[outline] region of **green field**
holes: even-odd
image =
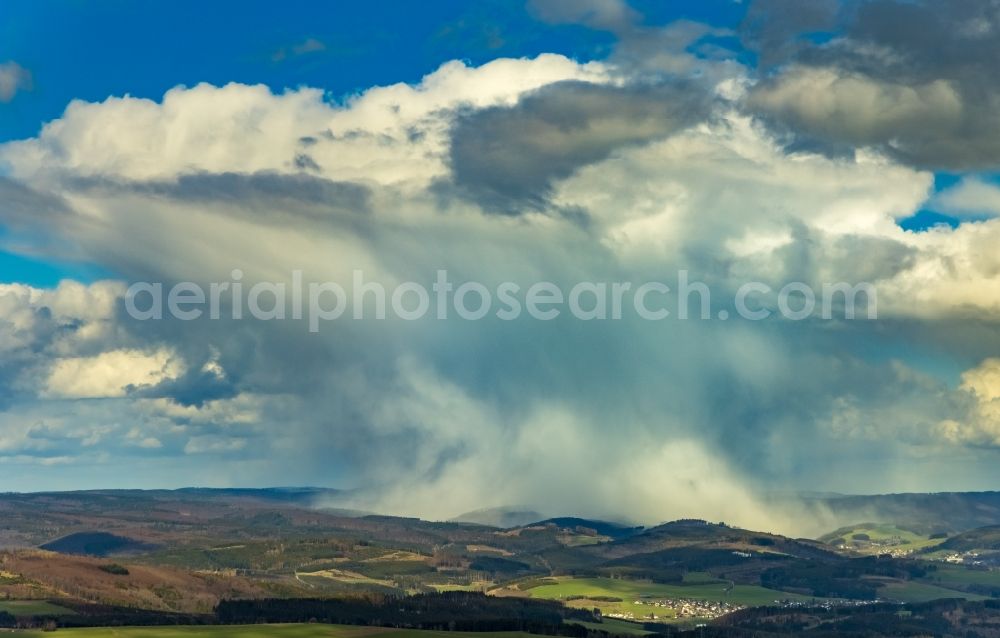
[[[961,591],[972,586],[979,586],[1000,590],[1000,571],[978,570],[959,565],[938,564],[936,568],[927,572],[926,576],[916,581],[892,582],[879,589],[879,596],[905,602],[919,602],[942,598],[965,598],[969,600],[982,600],[987,596]]]
[[[862,554],[870,555],[895,552],[904,553],[911,553],[933,547],[943,542],[945,538],[931,539],[927,536],[889,524],[862,523],[851,527],[841,528],[830,534],[823,536],[818,540],[833,545],[843,544]],[[854,535],[862,535],[867,536],[869,540],[854,540]]]
[[[722,581],[706,582],[691,584],[666,584],[643,581],[603,578],[581,578],[559,577],[555,585],[542,585],[529,590],[532,597],[557,600],[573,596],[604,596],[619,597],[629,601],[643,597],[660,598],[683,598],[699,600],[724,601],[748,605],[758,605],[767,604],[777,600],[809,600],[809,597],[788,593],[750,585],[737,585],[728,591],[730,584]]]
[[[962,587],[970,585],[980,585],[1000,588],[1000,571],[989,571],[972,569],[957,565],[940,565],[935,571],[929,572],[924,580],[930,581],[945,587]]]
[[[706,572],[686,572],[683,577],[683,582],[685,585],[698,584],[713,584],[727,582],[719,579]]]
[[[883,598],[904,602],[923,602],[946,598],[964,598],[968,600],[983,600],[987,597],[958,591],[920,582],[910,581],[903,582],[893,582],[879,588],[878,595]]]
[[[556,583],[537,586],[527,590],[531,597],[563,601],[569,606],[587,608],[600,607],[603,614],[628,612],[638,618],[655,613],[662,618],[671,618],[671,610],[634,603],[640,599],[685,599],[727,602],[739,605],[766,605],[778,600],[813,600],[809,597],[748,585],[737,585],[733,588],[729,582],[713,580],[701,574],[694,577],[695,583],[685,584],[665,584],[642,581],[604,578],[581,578],[561,577],[553,579]],[[607,597],[620,598],[621,602],[597,601],[594,597],[603,598]]]
[[[641,624],[612,618],[605,618],[602,622],[598,623],[594,622],[572,621],[568,624],[574,624],[582,626],[595,631],[604,631],[621,635],[645,636],[654,633],[644,629]]]
[[[432,587],[439,592],[454,591],[465,591],[478,592],[483,591],[488,588],[489,584],[485,583],[462,584],[444,583],[426,583],[431,587]]]
[[[47,616],[68,615],[75,614],[72,610],[41,600],[27,600],[23,601],[0,601],[0,612],[6,612],[16,616],[26,616],[43,615]]]
[[[57,635],[73,638],[284,638],[366,638],[374,636],[381,638],[528,638],[530,634],[515,632],[478,633],[401,630],[384,628],[315,624],[284,624],[278,625],[217,626],[149,627],[59,629]],[[17,636],[40,638],[51,634],[43,632],[18,632]]]

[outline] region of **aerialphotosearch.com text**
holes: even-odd
[[[778,289],[762,282],[749,281],[740,285],[724,308],[713,304],[712,292],[707,284],[691,279],[687,270],[679,270],[674,281],[616,282],[581,281],[568,286],[544,280],[525,285],[508,280],[492,287],[476,281],[452,282],[446,270],[438,270],[431,286],[412,281],[389,286],[366,279],[363,270],[354,270],[350,287],[333,281],[304,282],[302,271],[293,271],[287,282],[244,282],[244,272],[233,269],[230,280],[206,284],[182,282],[171,285],[140,281],[129,286],[125,299],[126,312],[134,319],[144,321],[171,318],[184,321],[203,319],[252,319],[262,321],[290,320],[307,321],[309,332],[319,332],[323,323],[343,319],[396,319],[413,321],[431,318],[476,321],[492,317],[509,322],[524,317],[546,322],[565,315],[584,321],[619,320],[631,316],[650,321],[673,319],[727,320],[736,317],[754,322],[776,317],[796,321],[811,318],[834,319],[877,319],[877,293],[870,283],[825,283],[817,290],[802,282],[789,282]]]

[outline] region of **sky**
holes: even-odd
[[[768,495],[799,490],[851,493],[996,489],[1000,440],[1000,83],[992,67],[1000,52],[1000,7],[985,0],[954,4],[880,0],[636,2],[601,0],[286,3],[11,2],[0,7],[0,491],[136,487],[317,485],[351,490],[338,505],[440,519],[487,507],[522,506],[555,515],[595,515],[647,523],[690,516],[789,531],[792,515],[776,511]],[[664,282],[679,289],[679,272],[710,290],[708,317],[680,319],[680,299],[664,295],[665,321],[636,316],[582,319],[565,309],[556,317],[372,316],[378,303],[360,302],[338,319],[235,317],[236,295],[224,298],[219,316],[138,318],[128,308],[133,284],[252,287],[333,281],[354,301],[357,273],[392,292],[411,282],[430,288],[441,270],[455,286],[548,283],[568,295],[576,284]],[[815,291],[840,282],[872,285],[878,314],[785,316],[776,292],[793,281]],[[748,281],[768,287],[753,302],[770,313],[764,321],[735,316],[733,301]]]

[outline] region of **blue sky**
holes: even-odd
[[[0,6],[0,60],[16,60],[32,72],[34,88],[3,108],[0,120],[0,141],[34,136],[42,123],[58,117],[71,99],[99,101],[109,96],[129,95],[157,99],[170,87],[207,82],[218,85],[230,82],[263,83],[276,90],[303,85],[324,87],[334,97],[382,84],[416,81],[445,61],[462,58],[476,65],[498,57],[533,56],[543,52],[561,53],[582,61],[607,56],[615,37],[576,25],[548,25],[535,20],[521,0],[489,0],[473,3],[457,0],[416,3],[397,0],[382,2],[266,2],[222,1],[130,2],[123,0],[39,2],[11,0]],[[738,23],[745,6],[729,0],[709,0],[705,2],[640,2],[635,4],[653,24],[683,18],[732,27]],[[295,54],[294,49],[311,39],[323,43],[323,49]]]
[[[73,279],[90,282],[111,274],[99,268],[93,264],[84,264],[69,262],[62,263],[49,257],[32,257],[9,251],[0,250],[0,283],[24,283],[34,286],[48,288],[55,287],[62,279]]]

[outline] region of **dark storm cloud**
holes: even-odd
[[[528,4],[529,11],[538,19],[553,24],[581,24],[591,28],[621,34],[633,28],[641,19],[641,15],[621,0],[531,0]]]
[[[44,385],[51,359],[59,354],[59,344],[80,342],[80,353],[86,355],[97,353],[102,345],[98,342],[89,342],[80,336],[89,328],[85,319],[55,312],[51,306],[59,304],[58,292],[30,301],[25,289],[18,289],[0,291],[0,390],[0,414],[15,402],[35,396]],[[65,289],[66,294],[79,298],[87,296],[80,287],[76,290]],[[21,308],[16,312],[10,312],[20,297]],[[93,303],[93,297],[85,303]]]
[[[617,87],[579,82],[561,82],[546,87],[525,97],[516,106],[481,109],[458,118],[452,133],[450,159],[455,183],[488,209],[512,212],[523,206],[541,207],[553,181],[567,177],[579,168],[606,158],[617,149],[662,138],[707,117],[710,102],[704,90],[694,83],[679,83]]]
[[[350,182],[340,182],[304,174],[283,174],[266,170],[252,173],[209,173],[205,172],[182,174],[174,180],[154,181],[131,181],[85,178],[73,180],[67,184],[74,188],[158,196],[181,201],[223,203],[259,202],[270,206],[283,201],[362,213],[368,212],[370,191],[365,186]],[[316,162],[303,155],[306,164]]]
[[[182,406],[188,407],[192,406],[200,408],[210,401],[233,398],[239,394],[238,386],[231,380],[202,367],[192,370],[177,379],[169,379],[160,383],[155,386],[146,388],[129,388],[129,394],[137,398],[166,398]]]
[[[303,153],[295,155],[294,164],[296,168],[303,170],[319,171],[322,169],[315,160],[310,155]]]
[[[303,392],[305,386],[320,386],[325,367],[340,358],[325,342],[303,342],[301,335],[306,330],[305,326],[280,323],[258,324],[228,319],[225,315],[232,312],[228,306],[222,312],[223,320],[185,322],[166,318],[162,321],[138,322],[131,320],[123,310],[119,310],[119,320],[130,336],[145,343],[169,344],[188,365],[184,374],[149,387],[134,390],[131,395],[138,398],[164,398],[182,406],[202,407],[208,402],[235,397],[242,393],[260,393],[266,395]]]
[[[0,176],[0,219],[4,224],[20,226],[35,222],[40,218],[56,216],[67,216],[69,208],[62,198],[55,194],[40,192],[20,182],[7,177]]]
[[[6,410],[17,397],[31,396],[32,392],[31,384],[38,379],[34,368],[36,356],[45,349],[45,344],[59,337],[59,333],[68,329],[53,325],[49,308],[30,309],[33,316],[29,330],[19,336],[17,344],[7,346],[0,360],[0,411]],[[12,334],[14,330],[13,322],[0,317],[0,331],[5,334]],[[26,370],[30,371],[30,381],[25,380]]]
[[[760,53],[760,63],[764,66],[785,60],[799,51],[808,44],[804,34],[829,30],[834,26],[839,8],[837,0],[813,0],[805,3],[800,0],[757,0],[749,8],[740,26],[740,36],[745,47]]]
[[[770,0],[756,2],[743,26],[743,40],[756,49],[764,62],[780,64],[782,68],[752,89],[748,102],[751,108],[777,125],[808,139],[855,146],[874,146],[911,165],[929,169],[988,170],[1000,166],[1000,79],[994,66],[1000,57],[1000,4],[991,0],[974,0],[958,3],[879,0],[841,5],[840,18],[835,21],[829,6],[810,3],[787,3]],[[809,37],[809,32],[834,29],[826,38]]]

